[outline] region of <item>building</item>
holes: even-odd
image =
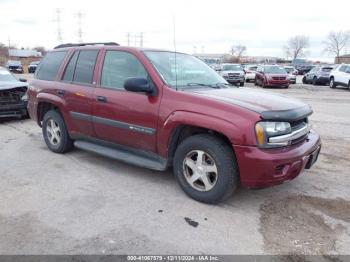
[[[9,55],[10,59],[17,60],[22,58],[37,57],[41,58],[42,56],[41,52],[39,52],[35,50],[17,49],[9,49]]]
[[[334,62],[335,64],[339,64],[343,63],[350,64],[350,54],[346,54],[348,55],[344,55],[337,57],[336,57]]]

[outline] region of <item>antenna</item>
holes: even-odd
[[[177,58],[176,41],[176,23],[175,14],[174,12],[173,19],[173,35],[174,45],[174,49],[175,53],[174,51],[175,65],[175,88],[177,92]]]

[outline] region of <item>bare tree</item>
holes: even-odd
[[[303,57],[306,56],[307,52],[307,48],[309,47],[309,39],[307,36],[299,35],[298,36],[290,37],[292,38],[288,39],[287,44],[283,47],[286,55],[289,58],[295,59],[299,57]]]
[[[232,56],[236,57],[239,62],[244,53],[246,53],[247,49],[246,46],[242,45],[234,45],[233,47],[232,45],[230,52]]]
[[[340,56],[343,50],[347,48],[350,44],[350,31],[339,31],[337,32],[331,31],[328,35],[326,40],[323,43],[325,47],[324,52],[326,52],[332,54],[336,56],[336,58]]]

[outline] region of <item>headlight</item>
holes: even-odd
[[[273,143],[269,142],[269,138],[273,137],[278,136],[289,134],[292,132],[291,128],[290,123],[286,122],[258,122],[255,126],[255,130],[258,146],[262,148],[269,148],[285,146],[289,144],[289,141],[285,142]]]

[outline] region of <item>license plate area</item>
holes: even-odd
[[[305,167],[305,169],[310,169],[317,160],[321,149],[321,146],[318,147],[318,148],[309,155],[309,159]]]

